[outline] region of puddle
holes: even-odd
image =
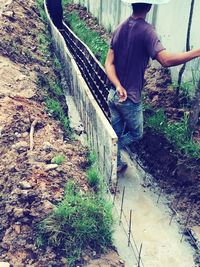
[[[141,255],[142,261],[141,266],[148,267],[193,267],[195,266],[193,254],[195,253],[189,243],[185,241],[181,241],[182,234],[178,225],[174,220],[171,225],[169,225],[170,219],[170,211],[162,199],[157,204],[158,195],[145,188],[141,185],[143,182],[143,174],[135,167],[136,165],[130,159],[127,153],[123,152],[123,156],[128,163],[129,167],[125,173],[119,177],[118,186],[121,193],[117,194],[115,204],[118,210],[120,210],[123,188],[125,187],[124,207],[123,210],[124,214],[127,218],[125,224],[127,234],[128,232],[128,224],[130,215],[130,211],[132,208],[132,233],[134,241],[137,245],[138,251],[142,243],[142,251]],[[138,266],[133,264],[133,259],[126,261],[126,267]],[[117,237],[116,243],[117,247],[120,243],[120,238]],[[123,253],[126,251],[122,251],[122,255],[119,250],[122,258],[124,258]]]

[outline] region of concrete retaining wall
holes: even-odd
[[[180,52],[185,51],[186,47],[186,36],[190,10],[191,0],[171,0],[171,2],[167,4],[158,6],[154,6],[148,16],[148,21],[154,25],[159,36],[163,44],[169,52]],[[127,18],[132,13],[131,6],[122,2],[121,0],[71,0],[75,3],[78,3],[88,8],[91,13],[98,18],[99,22],[109,31],[114,31],[118,24]],[[193,21],[191,31],[191,47],[196,48],[200,47],[200,34],[198,34],[199,30],[200,5],[200,1],[196,0],[194,8]],[[200,60],[197,59],[187,64],[186,70],[183,77],[185,81],[190,81],[192,78],[192,72],[196,77],[196,79],[200,78]],[[171,69],[173,80],[177,80],[178,73],[181,67],[173,67]]]
[[[61,61],[63,67],[64,73],[65,78],[68,86],[68,93],[73,96],[76,106],[82,120],[83,125],[86,132],[89,146],[92,151],[94,151],[97,156],[99,168],[101,173],[105,178],[109,182],[116,183],[117,153],[117,137],[115,133],[90,91],[85,81],[82,76],[76,63],[66,46],[64,38],[54,25],[51,20],[47,12],[48,22],[50,26],[53,41],[58,55]],[[46,13],[47,9],[45,5]]]

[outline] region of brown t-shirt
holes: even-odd
[[[148,23],[142,19],[135,19],[131,16],[116,29],[112,36],[110,48],[114,50],[114,62],[116,70],[117,75],[122,85],[127,91],[128,96],[133,102],[137,103],[141,102],[141,92],[143,87],[144,81],[144,73],[150,58],[155,59],[157,53],[165,49],[158,38],[153,26]]]

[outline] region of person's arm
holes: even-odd
[[[158,62],[164,67],[170,67],[175,66],[186,63],[187,62],[195,58],[200,57],[200,48],[198,49],[192,50],[187,52],[177,53],[170,53],[165,50],[160,51],[155,57]]]
[[[117,92],[118,93],[120,98],[120,102],[122,102],[126,100],[127,98],[127,93],[125,89],[121,84],[117,76],[115,67],[114,62],[114,51],[111,49],[109,49],[106,60],[105,65],[106,72],[109,79],[113,84],[116,88]]]

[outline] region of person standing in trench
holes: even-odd
[[[109,79],[115,87],[110,90],[108,98],[108,102],[111,114],[111,123],[118,137],[118,155],[117,172],[119,173],[127,167],[127,164],[122,161],[120,153],[121,149],[128,146],[133,147],[135,143],[141,139],[143,135],[143,117],[141,96],[141,92],[143,88],[144,80],[144,73],[149,61],[149,59],[156,60],[164,67],[170,67],[185,63],[195,58],[200,56],[200,48],[186,52],[176,53],[171,53],[167,51],[161,43],[152,25],[151,25],[145,21],[147,13],[149,12],[153,4],[162,4],[167,3],[171,0],[121,0],[132,5],[133,13],[130,17],[117,27],[113,34],[110,45],[105,64],[106,72]],[[128,130],[125,134],[124,132],[125,126]]]

